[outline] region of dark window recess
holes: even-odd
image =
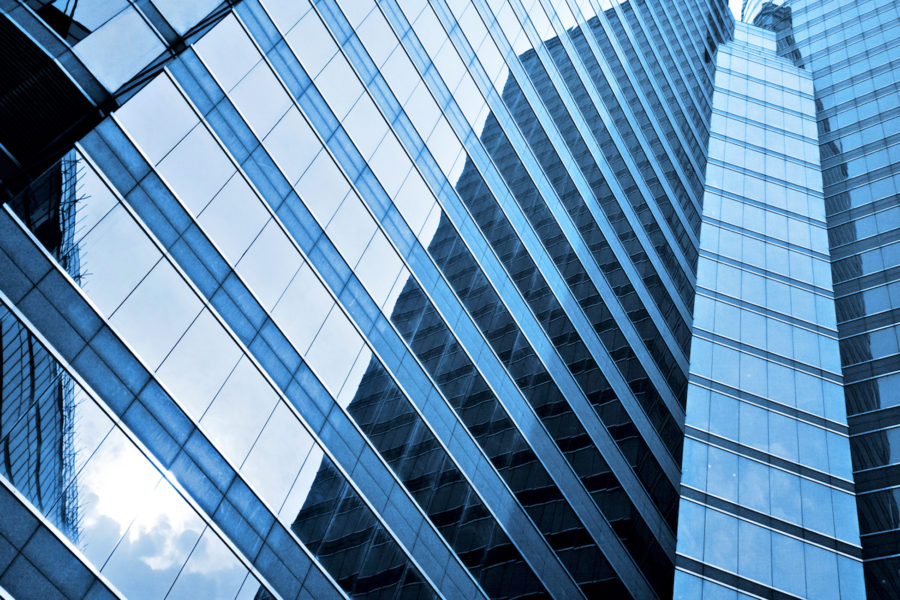
[[[0,81],[4,82],[0,90],[0,122],[4,123],[0,131],[0,187],[3,191],[3,201],[18,194],[65,155],[77,140],[99,122],[101,114],[51,57],[5,16],[0,15]]]

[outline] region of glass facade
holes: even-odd
[[[676,598],[745,598],[758,597],[861,598],[865,596],[847,427],[843,395],[816,130],[812,77],[776,53],[775,33],[738,22],[733,41],[719,47],[701,230],[679,515]]]
[[[863,573],[850,452],[856,426],[847,420],[842,391],[843,279],[828,269],[834,246],[829,171],[816,146],[823,141],[819,80],[782,57],[787,38],[734,22],[724,0],[54,0],[0,0],[3,72],[0,142],[0,385],[0,598],[256,598],[574,598],[765,597],[861,597]]]
[[[9,108],[24,120],[62,88],[74,99],[52,100],[66,118],[30,143],[12,144],[0,167],[9,201],[0,217],[4,338],[20,340],[4,356],[4,375],[19,388],[3,397],[3,442],[54,476],[33,483],[8,464],[2,476],[97,582],[128,597],[664,598],[672,595],[691,320],[716,47],[730,36],[732,20],[723,2],[509,0],[384,2],[255,0],[236,2],[26,2],[3,3],[2,25],[18,38],[18,53],[47,72],[38,89]],[[7,578],[0,564],[0,584],[16,597],[29,597],[27,580]],[[39,370],[61,394],[22,383]],[[42,422],[44,445],[18,441]],[[45,572],[45,584],[71,597]],[[43,362],[23,363],[39,347]]]
[[[894,453],[900,416],[897,410],[900,369],[897,334],[900,323],[900,281],[898,275],[900,256],[897,234],[900,229],[900,112],[898,30],[900,18],[898,3],[884,0],[852,3],[801,0],[762,4],[752,18],[778,33],[778,51],[813,76],[827,224],[852,454],[868,594],[874,598],[894,598],[900,594],[900,559],[897,552],[900,524],[897,518],[898,461]]]

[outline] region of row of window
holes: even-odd
[[[294,413],[214,315],[200,301],[170,263],[160,253],[119,203],[79,240],[85,287],[92,298],[102,299],[110,324],[123,336],[213,442],[221,454],[233,464],[288,528],[295,523],[319,472],[334,468]],[[334,396],[338,396],[345,386],[356,387],[371,357],[347,319],[328,297],[330,309],[325,308],[322,322],[309,334],[305,356]],[[239,260],[237,270],[252,282],[263,281],[268,286],[291,280],[302,292],[324,290],[283,237],[270,219]],[[86,203],[108,203],[112,193],[98,185],[86,189]],[[296,295],[265,287],[259,298],[277,299],[279,303],[297,301]],[[302,297],[288,312],[292,317],[308,306]],[[145,262],[135,261],[134,247],[144,247]],[[293,254],[297,259],[284,275],[279,274]],[[323,304],[311,297],[310,308],[319,308]],[[203,164],[203,156],[196,155],[194,164]],[[272,260],[272,250],[278,252],[278,260]],[[245,205],[256,196],[243,198]],[[302,340],[291,340],[299,346]]]
[[[683,499],[679,509],[683,522],[692,524],[679,529],[679,554],[686,556],[758,583],[801,597],[811,597],[833,600],[848,597],[858,597],[864,588],[862,567],[859,561],[804,541],[738,518],[732,515]],[[685,588],[676,585],[678,593],[684,593],[697,583],[689,581],[679,581]]]
[[[322,447],[333,450],[336,464],[349,472],[346,450],[366,446],[347,414],[364,430],[358,392],[363,381],[385,370],[355,326],[366,328],[359,311],[373,300],[380,317],[391,315],[421,285],[441,310],[454,305],[451,288],[411,278],[405,262],[415,266],[415,277],[441,277],[417,252],[443,240],[439,223],[450,222],[359,81],[318,15],[330,6],[268,1],[263,5],[247,2],[188,50],[85,143],[85,199],[78,208],[84,285],[97,307],[251,486],[266,508],[280,517],[351,595],[369,586],[396,584],[426,594],[417,573]],[[507,87],[506,68],[515,64],[517,80],[533,95],[516,54],[561,29],[541,18],[545,5],[513,3],[491,8],[500,21],[480,24],[491,12],[480,5],[428,8],[422,3],[403,2],[403,7],[347,8],[346,13],[371,39],[366,43],[396,94],[405,95],[403,79],[410,81],[408,113],[447,181],[456,182],[468,164],[457,121],[441,116],[452,108],[434,101],[445,90],[476,101],[458,107],[472,131],[479,132],[490,117],[476,90],[499,95]],[[97,29],[75,51],[109,88],[116,88],[163,50],[162,37],[137,8],[123,3],[97,22]],[[602,479],[604,511],[627,506],[636,514],[616,524],[616,531],[660,594],[665,595],[667,559],[651,538],[672,539],[662,526],[651,533],[611,479],[599,452],[588,469],[572,447],[569,456],[584,482]],[[472,534],[441,532],[481,581],[515,580],[524,594],[541,590],[522,558],[511,559],[507,575],[478,563],[475,553],[517,555],[478,502],[454,507],[470,513],[485,546],[467,547]],[[673,25],[698,34],[687,38],[692,60],[675,53],[684,69],[675,84],[685,100],[706,102],[703,91],[683,81],[685,74],[709,78],[694,37],[702,41],[697,16],[641,8],[675,43]],[[410,241],[384,223],[387,212],[361,184],[376,181],[355,173],[333,137],[346,132],[356,145],[413,232],[422,246],[395,248]],[[667,519],[674,514],[647,449],[633,442],[631,430],[618,432],[617,470],[633,468]],[[489,64],[490,87],[476,82],[440,20],[449,16],[483,28],[477,47],[478,65]],[[669,215],[626,212],[670,293],[677,295],[666,275],[678,258],[658,259],[650,241],[667,241]],[[562,427],[554,397],[539,380],[546,373],[530,364],[519,381],[559,440],[574,432],[571,419]],[[161,1],[154,4],[180,35],[212,8],[209,2],[183,7]],[[420,527],[425,553],[448,554],[401,492],[383,510],[406,511],[411,530]],[[387,494],[397,483],[370,453],[359,452],[360,470]],[[385,28],[402,26],[408,18],[431,62],[419,60],[419,47],[408,40],[387,49]],[[349,519],[364,526],[358,547],[331,554]],[[568,558],[565,565],[582,586],[598,584],[589,577],[616,578],[606,569],[586,575]],[[532,97],[553,137],[554,150],[568,156],[566,139],[551,126],[540,98]],[[421,498],[441,488],[417,489],[401,473],[399,477],[431,517],[433,506]],[[131,47],[122,61],[100,65],[112,44]],[[378,560],[390,562],[392,581],[379,580],[368,568]],[[98,148],[109,143],[129,165],[119,170]],[[94,170],[93,159],[126,199],[121,205]],[[156,174],[148,172],[115,125],[121,124]],[[349,572],[351,552],[362,552],[371,561],[358,573]],[[627,367],[629,386],[649,385],[639,366]],[[655,411],[652,386],[639,394],[640,410]],[[364,431],[389,461],[378,426]],[[412,549],[415,536],[397,522],[395,536]],[[655,339],[638,310],[633,318],[645,341]],[[338,119],[348,127],[327,131],[315,120]],[[393,372],[414,359],[401,354],[390,357]],[[364,307],[347,317],[350,289]],[[491,385],[505,379],[502,366],[491,363]],[[427,333],[412,327],[404,338],[411,346]],[[313,409],[328,415],[328,425],[310,424]],[[688,116],[698,126],[708,114],[692,109]],[[538,161],[528,166],[551,189]],[[165,248],[164,254],[139,223],[145,224]],[[269,12],[276,24],[248,18]],[[554,561],[531,560],[545,569],[556,569]],[[514,130],[524,125],[507,117],[503,124]],[[507,526],[521,540],[530,539],[522,529]],[[319,238],[309,245],[298,227]],[[604,411],[622,409],[603,397]],[[202,123],[194,110],[216,117]],[[619,342],[611,329],[603,343]],[[453,489],[468,489],[467,483],[454,480]],[[559,533],[541,522],[544,535]],[[244,28],[255,28],[252,42]],[[185,262],[191,251],[200,259]]]
[[[822,223],[825,223],[825,205],[817,188],[804,188],[799,186],[786,186],[787,182],[760,176],[760,173],[731,167],[728,163],[723,161],[709,164],[707,168],[706,188],[757,202],[764,202],[777,211],[788,211]],[[812,180],[822,182],[820,177],[813,175]],[[821,190],[821,182],[818,187]]]
[[[856,507],[853,493],[827,485],[821,481],[793,472],[788,468],[777,468],[760,460],[729,450],[695,440],[689,437],[685,444],[686,467],[683,484],[739,506],[853,545],[858,544],[859,532],[856,519],[846,517],[855,513]],[[799,440],[801,447],[808,442],[807,453],[826,453],[824,435],[810,435],[815,429],[811,425],[799,433],[791,430],[788,417],[783,417],[784,425],[770,420],[768,432],[762,431],[763,436],[791,435],[794,441]],[[753,422],[745,403],[735,402],[742,405],[741,420],[750,419],[751,423],[742,427],[747,430],[753,430],[766,423]],[[839,447],[833,454],[846,453],[847,441],[846,437],[833,443]],[[772,450],[783,451],[774,441]],[[751,446],[750,450],[766,450],[765,444],[762,448]],[[718,399],[712,397],[711,407]],[[816,437],[823,438],[816,444]]]
[[[252,598],[260,585],[201,516],[110,418],[97,402],[75,382],[5,306],[0,306],[0,324],[5,344],[3,420],[16,424],[5,428],[0,443],[7,458],[1,474],[45,514],[119,590],[131,597],[140,598]],[[73,463],[65,467],[60,449],[73,458]],[[35,461],[34,450],[41,452],[44,447],[51,451]],[[35,434],[43,438],[44,445],[34,443]],[[17,363],[17,353],[25,360]]]

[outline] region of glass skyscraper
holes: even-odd
[[[900,355],[897,336],[900,323],[900,245],[897,241],[900,230],[900,108],[898,32],[900,28],[900,8],[896,2],[882,0],[847,3],[833,1],[769,3],[750,8],[745,17],[777,33],[778,52],[813,76],[826,217],[843,376],[867,590],[871,597],[888,598],[900,596],[900,522],[898,508],[900,477],[896,452],[900,421],[897,405],[900,401]]]
[[[863,598],[864,586],[844,402],[816,133],[813,81],[809,74],[776,54],[775,33],[738,22],[733,40],[718,49],[694,314],[679,523],[676,598],[735,597],[726,587],[757,597]]]
[[[890,58],[898,15],[895,2],[868,2],[853,16],[836,2],[750,3],[737,25],[723,0],[0,0],[0,190],[0,341],[0,598],[832,598],[891,597],[900,589],[890,530],[900,527],[892,486],[892,374],[899,369],[883,331],[893,320],[890,245],[900,225],[890,124],[899,91]],[[862,52],[872,65],[852,66]]]

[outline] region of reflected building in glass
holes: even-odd
[[[812,79],[775,51],[775,35],[735,22],[722,0],[396,0],[9,1],[0,4],[6,83],[0,108],[9,127],[0,132],[0,299],[4,339],[4,382],[17,377],[19,396],[3,391],[1,443],[60,476],[41,487],[0,469],[0,590],[15,598],[516,598],[823,597],[816,586],[850,599],[864,593],[838,341],[841,319],[838,277],[832,290],[822,188]],[[61,420],[47,417],[37,371],[54,374]],[[8,329],[41,361],[38,369],[7,358]],[[61,468],[48,463],[40,448],[63,448]]]
[[[0,427],[0,472],[4,478],[70,539],[77,540],[79,535],[78,486],[73,482],[75,453],[73,443],[75,400],[73,382],[41,346],[37,338],[5,308],[0,315]],[[35,184],[13,199],[12,204],[58,262],[76,281],[80,275],[77,250],[73,243],[76,175],[71,157],[66,157]]]

